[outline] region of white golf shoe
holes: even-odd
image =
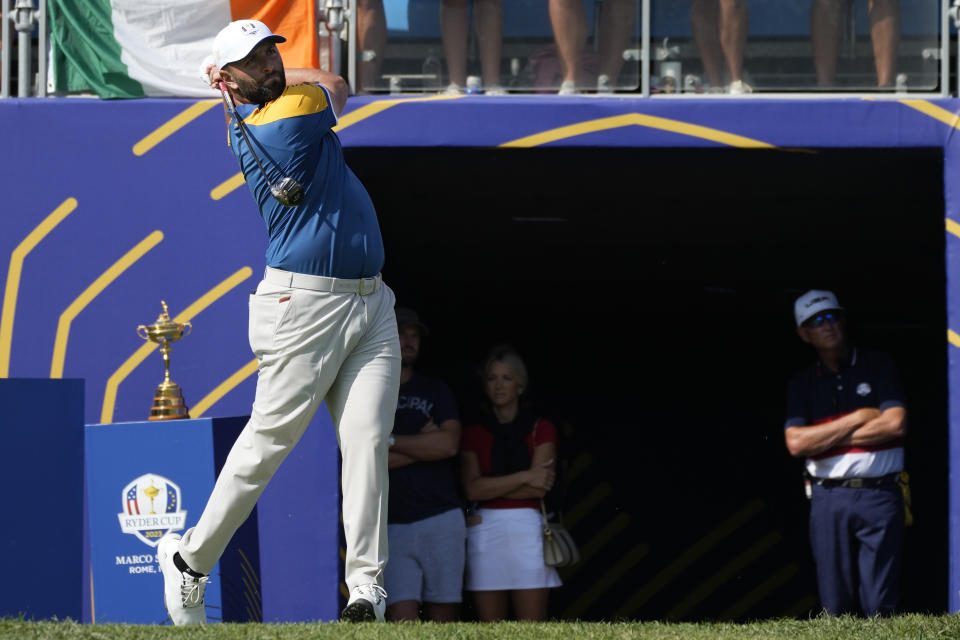
[[[387,593],[376,582],[353,587],[348,603],[341,613],[341,620],[348,622],[363,622],[384,621]]]
[[[174,555],[177,551],[181,536],[177,534],[167,534],[159,541],[157,555],[164,582],[164,600],[169,616],[176,626],[206,624],[206,615],[204,603],[204,593],[209,577],[196,577],[178,569],[174,561]]]

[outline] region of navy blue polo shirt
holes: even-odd
[[[891,407],[904,406],[904,399],[897,370],[892,358],[885,353],[855,348],[851,352],[849,362],[842,363],[839,372],[834,373],[819,360],[791,378],[788,384],[785,428],[814,425],[830,421],[861,408],[870,407],[883,411]],[[902,438],[874,445],[861,447],[837,447],[807,459],[807,470],[816,477],[873,477],[902,469]]]
[[[463,506],[457,486],[456,461],[455,457],[431,461],[420,461],[390,470],[390,482],[388,520],[390,524],[415,522]],[[450,419],[459,420],[455,399],[448,385],[442,381],[415,372],[410,380],[400,386],[398,402],[393,431],[397,435],[416,435],[431,419],[437,426]]]

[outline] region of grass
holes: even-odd
[[[51,621],[33,622],[8,618],[0,620],[0,639],[41,640],[63,639],[132,640],[163,638],[201,638],[213,640],[327,640],[535,640],[558,638],[576,640],[826,640],[919,640],[960,638],[960,616],[929,616],[913,614],[883,619],[862,619],[846,617],[799,620],[789,619],[761,621],[747,624],[630,622],[614,623],[577,622],[525,623],[379,624],[346,624],[342,623],[265,625],[261,624],[221,624],[202,627],[179,628],[141,625],[84,625],[69,621]]]

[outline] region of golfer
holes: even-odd
[[[380,279],[385,253],[374,207],[363,185],[347,166],[334,127],[347,99],[347,85],[339,76],[313,69],[285,69],[276,44],[285,40],[254,19],[231,22],[214,38],[213,64],[206,69],[213,87],[223,86],[237,105],[229,124],[231,146],[268,230],[265,275],[249,302],[249,341],[258,361],[258,381],[250,419],[229,454],[198,523],[183,535],[168,534],[157,545],[167,609],[175,625],[205,623],[204,591],[209,574],[239,526],[245,521],[271,477],[298,441],[324,399],[335,426],[342,456],[343,523],[346,541],[345,578],[350,598],[340,617],[347,621],[382,620],[386,602],[381,579],[387,559],[388,442],[397,402],[401,364],[393,293]],[[269,185],[290,181],[302,184],[303,196],[295,206],[286,206],[273,196]]]

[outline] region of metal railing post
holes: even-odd
[[[37,80],[36,95],[39,97],[47,97],[47,64],[48,42],[47,21],[47,0],[39,0],[38,17],[38,59]]]
[[[960,0],[953,0],[952,6],[947,7],[947,0],[943,0],[943,18],[942,29],[945,51],[947,52],[941,55],[942,73],[942,80],[943,86],[942,95],[949,95],[949,66],[950,34],[950,21],[952,18],[954,26],[960,29]],[[958,80],[957,95],[960,95],[960,37],[958,37],[957,56],[957,66]]]
[[[323,8],[320,13],[322,22],[325,23],[328,35],[328,50],[330,67],[329,71],[337,75],[341,75],[342,60],[340,32],[345,21],[343,0],[326,0]]]
[[[650,17],[651,13],[650,0],[641,0],[641,95],[644,97],[650,97],[651,51]]]
[[[347,49],[347,81],[351,89],[355,93],[359,88],[357,85],[357,14],[357,0],[348,0],[347,18],[348,22]]]
[[[15,24],[18,35],[18,97],[30,97],[32,51],[31,42],[33,28],[36,19],[32,0],[16,0],[15,11]]]
[[[0,0],[0,22],[2,22],[0,29],[2,40],[2,69],[0,69],[0,98],[8,98],[10,95],[10,77],[12,50],[11,30],[10,27],[13,17],[10,8],[10,0]]]

